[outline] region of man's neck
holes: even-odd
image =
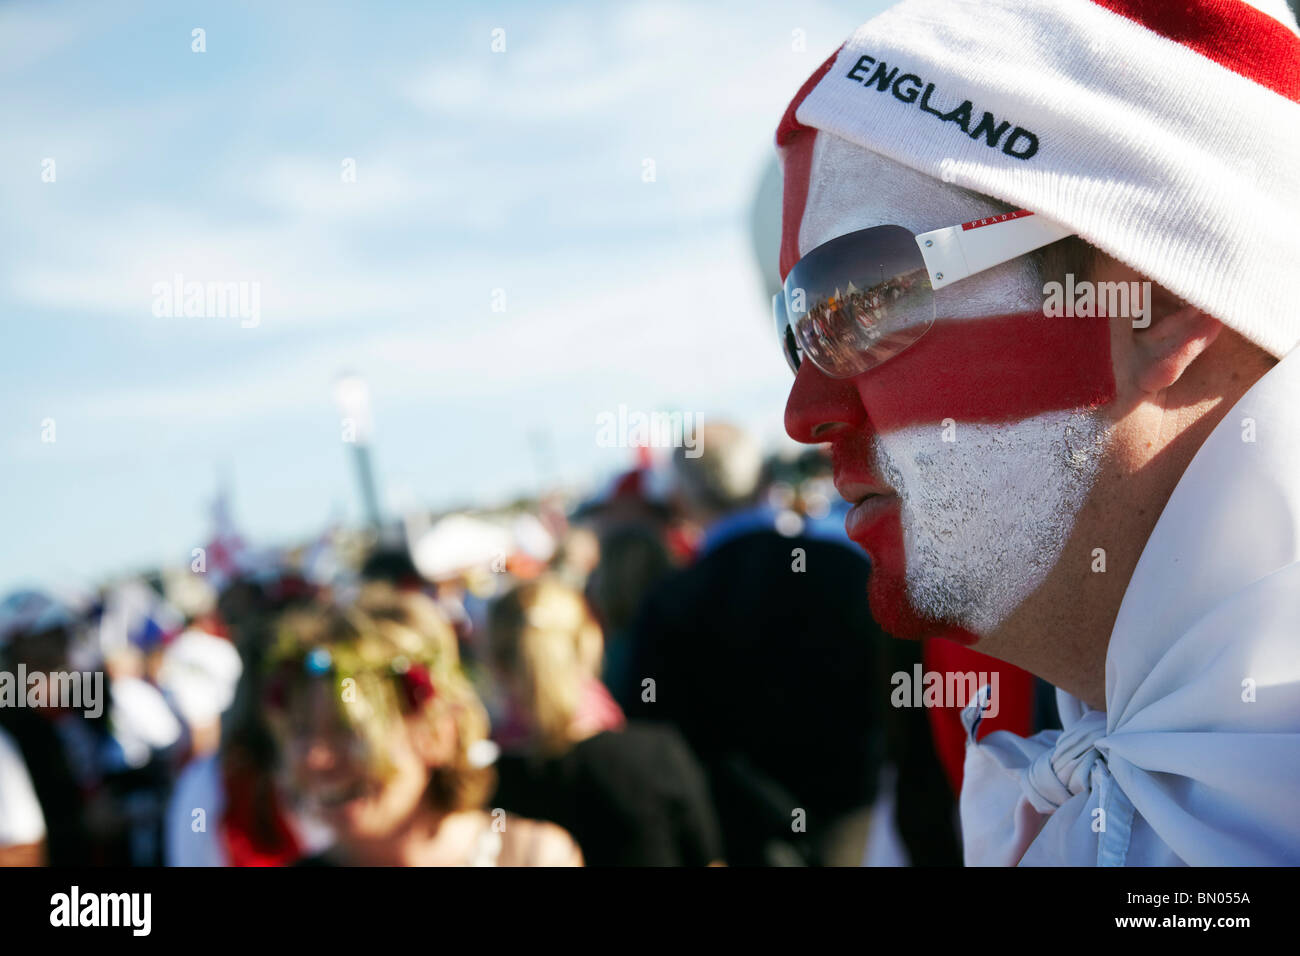
[[[997,633],[976,644],[974,648],[1028,670],[1093,708],[1106,710],[1106,664],[1112,632],[1135,569],[1162,512],[1194,456],[1240,398],[1276,362],[1252,359],[1248,361],[1209,363],[1183,382],[1179,393],[1158,395],[1157,423],[1149,436],[1160,450],[1135,472],[1119,474],[1109,467],[1077,518],[1074,531],[1049,581],[1005,621]]]

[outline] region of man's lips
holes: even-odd
[[[843,499],[853,505],[846,517],[845,526],[847,535],[859,544],[864,544],[863,538],[876,521],[898,503],[898,498],[891,490],[872,476],[850,477],[838,474],[834,481],[837,490]]]
[[[847,536],[871,558],[871,571],[867,591],[872,615],[887,633],[897,638],[917,639],[934,634],[937,627],[917,613],[908,600],[900,496],[879,474],[874,466],[869,432],[859,431],[845,436],[843,441],[832,444],[834,484],[841,496],[852,505],[844,523]]]
[[[890,513],[900,501],[894,493],[886,493],[871,494],[858,501],[849,511],[845,520],[845,530],[849,538],[859,544],[865,546],[867,537],[880,518]]]

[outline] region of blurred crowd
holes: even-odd
[[[887,639],[870,617],[864,594],[869,565],[843,534],[843,511],[820,449],[795,458],[769,457],[738,427],[714,422],[702,428],[702,456],[677,451],[658,462],[647,451],[598,495],[570,503],[556,495],[494,512],[408,518],[397,529],[330,530],[314,543],[288,550],[255,549],[237,533],[224,500],[215,507],[213,539],[184,567],[114,582],[89,595],[25,590],[0,603],[0,673],[103,673],[103,708],[0,706],[0,863],[68,865],[890,865],[959,863],[952,774],[942,766],[925,712],[889,707],[889,675],[921,661],[918,646]]]

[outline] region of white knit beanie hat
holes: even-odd
[[[1052,218],[1280,358],[1300,342],[1300,34],[1283,0],[906,0],[863,25],[805,84],[787,111],[776,138],[787,167],[786,216],[791,212],[790,156],[807,128],[825,131],[940,179]],[[792,265],[788,247],[782,253],[782,274]]]

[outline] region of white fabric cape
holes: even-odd
[[[1300,352],[1297,348],[1255,384],[1214,430],[1182,476],[1148,540],[1123,599],[1107,651],[1105,712],[1095,711],[1062,691],[1057,694],[1063,729],[1023,738],[1002,730],[975,742],[979,702],[964,712],[968,741],[960,804],[966,865],[1300,865]]]

